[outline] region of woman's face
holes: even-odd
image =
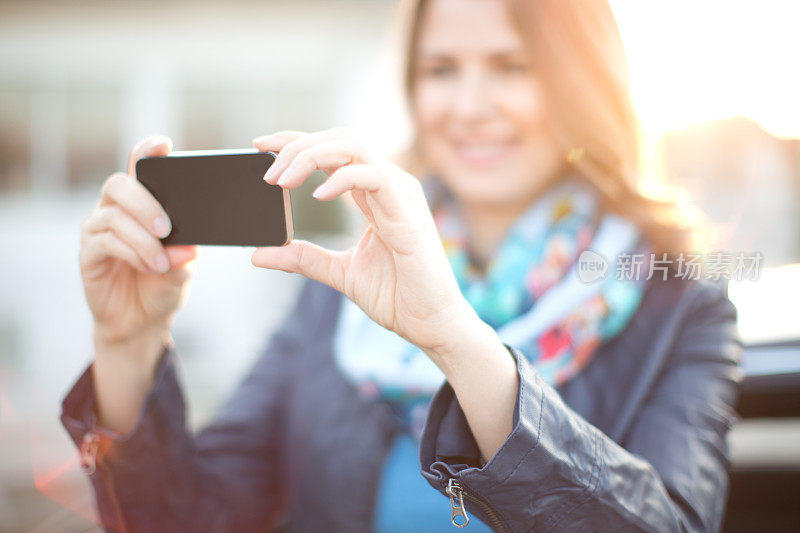
[[[478,207],[520,208],[530,203],[544,184],[558,172],[565,159],[551,133],[544,125],[542,91],[532,70],[528,53],[501,0],[428,0],[419,35],[414,88],[414,114],[423,155],[434,171],[463,203]]]

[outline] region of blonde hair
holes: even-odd
[[[534,69],[544,90],[546,119],[573,172],[599,191],[601,210],[614,212],[634,222],[649,240],[656,253],[667,253],[671,258],[681,252],[702,251],[708,247],[708,226],[701,212],[678,200],[681,191],[675,187],[656,196],[642,190],[640,180],[639,124],[630,97],[627,60],[613,12],[605,0],[506,0],[511,18],[516,24],[529,52]],[[431,0],[408,0],[405,6],[405,54],[403,81],[408,109],[413,110],[417,48],[425,7]],[[421,177],[428,171],[415,134],[409,148],[399,160],[412,173]]]

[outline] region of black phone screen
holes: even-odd
[[[213,153],[193,152],[184,156],[179,152],[174,155],[140,159],[136,165],[137,178],[161,204],[171,219],[172,232],[160,241],[164,244],[192,244],[258,246],[281,246],[292,240],[292,223],[290,191],[264,182],[263,176],[276,157],[269,152],[235,153]]]

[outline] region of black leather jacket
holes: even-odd
[[[711,531],[719,529],[728,493],[726,434],[734,422],[741,346],[735,324],[736,312],[721,283],[674,279],[649,281],[639,310],[621,333],[603,345],[581,373],[557,390],[544,383],[514,347],[509,347],[519,369],[520,385],[512,432],[490,462],[481,466],[478,449],[451,387],[445,382],[431,404],[420,448],[421,474],[444,495],[442,532],[452,531],[447,484],[463,497],[466,510],[499,531]],[[187,430],[184,401],[176,372],[174,346],[166,346],[155,382],[136,426],[128,435],[116,435],[94,424],[92,377],[88,368],[64,400],[62,420],[89,466],[103,523],[110,529],[129,531],[368,531],[372,523],[380,469],[398,425],[386,404],[363,399],[335,366],[331,340],[342,295],[318,282],[306,281],[295,307],[244,380],[210,425],[195,435]]]

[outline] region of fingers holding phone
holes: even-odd
[[[121,338],[132,335],[142,328],[164,327],[184,299],[184,286],[191,276],[191,260],[197,256],[197,246],[163,246],[160,239],[171,232],[170,220],[163,208],[144,186],[131,174],[116,173],[109,177],[103,185],[100,197],[92,212],[81,226],[81,244],[79,259],[86,297],[94,317],[96,329],[102,330],[110,337]],[[163,136],[152,136],[137,144],[130,154],[129,171],[141,157],[168,155],[172,143]]]
[[[87,255],[83,266],[101,266],[100,262],[109,256],[121,259],[144,274],[154,274],[166,272],[169,268],[169,263],[161,243],[138,221],[121,206],[113,203],[99,206],[86,220],[83,227],[86,239]],[[93,271],[86,274],[92,275]]]
[[[169,216],[158,201],[141,183],[136,173],[136,165],[139,160],[148,157],[169,155],[173,147],[172,139],[162,135],[155,135],[144,139],[135,145],[130,154],[129,159],[127,176],[137,178],[129,182],[136,190],[134,201],[136,205],[132,209],[139,213],[138,219],[147,227],[152,228],[152,233],[157,237],[162,238],[170,234],[172,230],[172,226]],[[179,269],[188,262],[196,258],[198,253],[198,247],[190,245],[168,245],[163,247],[171,270]],[[163,266],[163,260],[159,264]],[[182,278],[179,274],[176,278]]]

